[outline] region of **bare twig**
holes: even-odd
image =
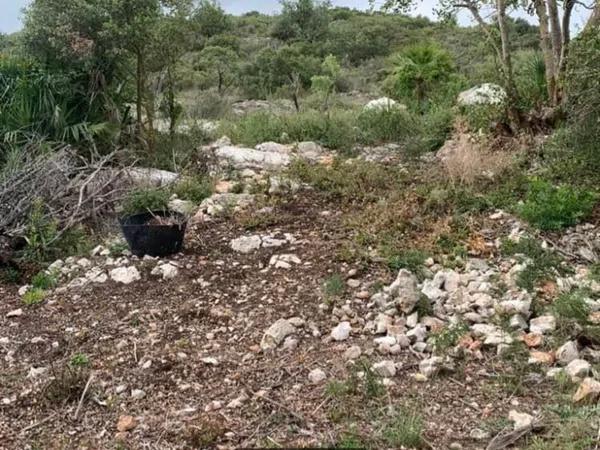
[[[23,434],[53,419],[57,414],[54,412],[48,416],[47,417],[24,428],[20,431],[20,434]]]
[[[77,420],[78,417],[86,395],[89,388],[93,379],[93,372],[89,377],[81,396],[77,407],[73,417],[74,420]]]

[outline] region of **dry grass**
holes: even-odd
[[[513,145],[499,145],[463,132],[458,131],[437,153],[445,172],[451,182],[470,185],[480,179],[492,179],[511,167],[515,162],[515,150]]]

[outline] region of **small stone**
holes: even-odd
[[[201,358],[201,360],[204,364],[209,365],[216,366],[219,364],[217,358],[211,357],[203,357],[205,358]]]
[[[558,362],[563,365],[566,365],[579,358],[578,344],[574,341],[568,341],[560,347],[557,350],[555,354]]]
[[[243,393],[235,399],[228,403],[229,404],[225,407],[228,409],[236,409],[242,407],[245,402],[249,399],[248,395],[244,393]]]
[[[361,286],[361,282],[360,280],[352,279],[348,279],[347,281],[347,285],[351,288],[358,288]]]
[[[127,432],[132,430],[137,426],[137,422],[135,418],[131,416],[127,415],[123,415],[119,417],[116,428],[120,432]]]
[[[110,277],[113,281],[127,285],[137,281],[141,280],[140,274],[136,267],[132,266],[128,267],[122,267],[111,270]]]
[[[510,410],[508,417],[514,424],[514,429],[517,430],[525,428],[531,426],[534,420],[534,417],[528,414],[524,413],[520,413],[515,410]]]
[[[6,317],[9,318],[19,317],[23,315],[23,311],[21,308],[10,311],[6,315]]]
[[[174,265],[170,263],[162,264],[157,266],[152,270],[151,275],[157,276],[161,276],[163,280],[168,280],[173,279],[177,277],[179,273],[179,269]]]
[[[575,359],[568,364],[565,368],[566,373],[569,375],[574,382],[580,381],[584,378],[590,373],[591,369],[591,365],[587,361],[580,359]]]
[[[530,333],[523,335],[521,338],[523,342],[528,346],[526,347],[532,348],[539,347],[543,342],[543,337],[541,334]]]
[[[358,359],[361,355],[362,351],[360,347],[356,345],[352,346],[351,346],[345,350],[343,356],[345,360],[354,360]]]
[[[491,436],[490,433],[484,430],[477,428],[473,429],[469,434],[470,437],[475,440],[482,441],[490,439]]]
[[[260,345],[261,349],[265,351],[274,349],[281,344],[286,337],[296,332],[295,327],[288,321],[284,319],[279,319],[272,325],[268,328],[263,336],[262,340]]]
[[[351,326],[349,322],[345,321],[338,324],[331,332],[331,336],[334,340],[339,341],[343,341],[349,338],[351,330]]]
[[[385,361],[378,362],[373,365],[373,369],[379,376],[384,377],[394,377],[396,373],[396,368],[394,362],[390,360],[383,360]]]
[[[324,381],[327,377],[324,371],[318,368],[313,370],[309,373],[308,377],[311,383],[314,384],[318,384]]]
[[[143,390],[139,389],[133,389],[131,392],[131,397],[136,400],[139,400],[145,397],[146,395],[146,394]]]
[[[262,241],[260,236],[254,235],[256,236],[243,236],[239,238],[232,240],[230,244],[231,248],[235,251],[240,253],[247,254],[252,252],[260,248]]]
[[[428,359],[422,360],[419,365],[419,369],[422,374],[428,378],[435,376],[440,370],[443,359],[440,357],[433,357]]]
[[[592,403],[600,398],[600,383],[592,378],[585,378],[581,383],[573,397],[573,401],[577,403],[582,402],[587,402]]]
[[[548,352],[532,351],[530,353],[528,362],[531,364],[552,365],[555,359],[553,354]]]
[[[221,409],[223,406],[222,402],[214,400],[205,406],[204,411],[207,412],[215,411]]]
[[[556,328],[556,320],[554,316],[550,315],[542,316],[530,320],[530,333],[545,334],[554,331]]]

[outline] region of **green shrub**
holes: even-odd
[[[460,111],[470,130],[477,132],[481,131],[486,132],[493,130],[498,123],[507,123],[508,121],[506,113],[506,109],[504,105],[471,105],[461,107]]]
[[[349,149],[357,142],[357,134],[354,128],[355,116],[354,112],[334,110],[327,113],[312,111],[308,111],[295,114],[277,115],[263,112],[248,114],[234,121],[226,121],[221,124],[220,132],[228,136],[236,143],[251,146],[270,141],[285,142],[315,141],[329,148],[336,149]]]
[[[576,224],[590,215],[597,200],[597,195],[591,192],[564,185],[557,187],[546,181],[533,179],[524,203],[517,208],[520,216],[541,230],[556,230]]]
[[[77,353],[70,359],[69,366],[76,368],[81,367],[88,366],[90,362],[89,357],[86,355],[81,353]]]
[[[23,296],[22,300],[25,305],[30,306],[40,304],[46,298],[46,293],[43,289],[35,288],[27,291]]]
[[[184,177],[173,187],[173,193],[176,194],[179,199],[192,201],[198,204],[211,195],[213,191],[213,184],[211,180],[205,177]]]
[[[388,109],[364,111],[358,118],[358,124],[361,134],[361,142],[365,144],[378,144],[388,142],[405,142],[410,138],[421,134],[420,123],[417,118],[406,110],[401,108],[392,108]]]
[[[382,432],[382,436],[389,446],[396,448],[422,448],[425,443],[423,438],[424,424],[422,417],[411,411],[404,410],[397,413],[392,421],[386,425]]]
[[[79,226],[59,232],[59,225],[57,221],[47,216],[43,201],[40,199],[34,202],[32,209],[29,215],[25,235],[26,246],[20,253],[20,257],[27,261],[41,263],[58,258],[62,258],[80,253],[90,247],[90,243],[87,235],[83,227]]]
[[[590,312],[590,308],[586,302],[584,293],[578,290],[575,290],[568,293],[561,294],[554,302],[552,305],[552,309],[558,319],[566,319],[573,320],[579,323],[586,323]]]
[[[562,275],[568,272],[567,268],[562,265],[562,259],[554,252],[544,249],[538,241],[532,238],[523,237],[517,242],[510,240],[503,240],[501,250],[504,255],[510,256],[521,255],[527,263],[524,269],[518,273],[517,280],[517,285],[522,288],[531,291],[537,285],[545,281],[551,280],[557,275]]]
[[[324,292],[327,297],[338,297],[342,295],[345,291],[345,286],[344,279],[339,274],[335,274],[325,280],[323,287]]]
[[[402,269],[407,269],[422,279],[424,275],[424,264],[428,256],[426,253],[419,250],[409,250],[402,253],[393,255],[388,258],[388,267],[392,270],[396,272]]]
[[[130,215],[147,212],[160,211],[167,211],[170,195],[167,190],[159,188],[147,188],[145,189],[137,189],[129,193],[129,194],[124,200],[122,207],[124,213]]]
[[[35,289],[46,290],[51,289],[57,285],[58,281],[55,276],[44,271],[37,273],[31,280],[31,284]]]

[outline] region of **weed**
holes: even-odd
[[[548,182],[538,179],[533,179],[524,203],[517,208],[518,213],[526,220],[541,230],[558,230],[576,224],[590,215],[599,196],[594,193],[565,185],[561,186],[555,186]]]
[[[186,429],[183,438],[184,440],[190,448],[210,448],[214,446],[217,441],[226,431],[222,423],[218,420],[206,419],[200,419],[197,424],[189,425]]]
[[[597,442],[597,430],[600,423],[600,405],[579,407],[568,404],[563,405],[554,405],[548,408],[548,412],[551,416],[547,418],[553,425],[544,436],[534,436],[529,443],[525,450],[587,450],[592,448]]]
[[[425,276],[424,265],[428,255],[424,252],[417,250],[409,250],[399,254],[394,255],[388,258],[388,266],[391,270],[396,271],[403,269],[409,270],[422,280]]]
[[[600,263],[596,263],[592,264],[589,268],[589,278],[593,281],[600,283]]]
[[[439,331],[432,334],[431,337],[431,342],[434,349],[437,353],[441,353],[457,345],[459,339],[469,331],[469,329],[467,325],[463,323],[457,323],[443,328]]]
[[[111,243],[109,247],[109,251],[111,256],[115,257],[122,256],[124,252],[128,250],[129,248],[127,243],[125,242],[120,241],[116,241],[112,243]]]
[[[336,448],[347,449],[366,449],[370,447],[362,438],[358,432],[355,426],[351,426],[349,429],[341,433],[339,437],[335,446]]]
[[[173,193],[176,194],[179,199],[191,201],[198,204],[211,195],[213,191],[213,184],[211,180],[205,177],[199,177],[184,177],[174,186]]]
[[[423,438],[424,424],[422,417],[410,410],[397,411],[393,420],[386,424],[382,431],[382,436],[388,445],[394,448],[406,447],[409,448],[422,448],[425,443]]]
[[[73,367],[69,364],[57,370],[53,366],[51,370],[53,376],[44,389],[44,397],[52,403],[60,403],[71,402],[79,400],[89,377],[89,369],[82,367]]]
[[[44,290],[48,290],[53,288],[57,285],[58,281],[55,275],[47,272],[43,271],[37,274],[32,278],[31,283],[34,289]]]
[[[584,293],[580,290],[574,290],[570,292],[562,294],[556,299],[552,305],[552,309],[555,313],[554,315],[560,319],[570,319],[582,324],[587,322],[590,311],[590,307],[586,302]]]
[[[357,364],[362,370],[363,374],[364,388],[364,394],[366,398],[378,398],[382,396],[385,392],[385,388],[382,383],[380,377],[372,368],[371,364],[367,360],[362,360]]]
[[[345,284],[343,279],[341,275],[335,274],[325,280],[323,287],[324,293],[328,298],[341,296],[345,291]]]
[[[501,249],[502,253],[509,256],[521,256],[522,261],[526,262],[525,268],[517,274],[517,285],[522,288],[531,291],[536,285],[552,279],[558,274],[558,275],[567,273],[567,269],[562,265],[562,259],[554,252],[543,248],[541,244],[536,240],[532,238],[521,238],[518,242],[507,240],[503,241]]]
[[[76,354],[70,359],[69,366],[75,368],[87,366],[91,363],[88,356],[84,354],[80,353],[79,353],[77,354]]]
[[[147,212],[167,211],[170,194],[167,190],[158,188],[147,188],[145,189],[137,189],[129,193],[129,194],[125,199],[122,208],[124,213],[130,215]]]
[[[0,281],[5,282],[11,284],[16,284],[20,283],[22,275],[19,269],[15,267],[11,266],[8,266],[0,268]]]
[[[46,292],[42,289],[34,288],[27,291],[23,296],[22,300],[24,304],[28,306],[32,306],[37,305],[43,302],[46,296]]]

